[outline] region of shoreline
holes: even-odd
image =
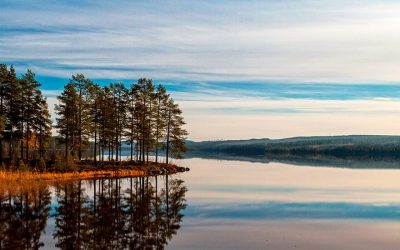
[[[80,170],[62,171],[44,171],[40,172],[35,170],[31,171],[11,170],[0,170],[0,181],[5,180],[30,180],[34,181],[37,180],[50,181],[82,179],[107,178],[139,177],[144,176],[168,175],[185,172],[191,170],[188,168],[179,166],[172,164],[159,164],[151,163],[148,165],[126,165],[98,166],[77,164],[76,167],[80,167]]]

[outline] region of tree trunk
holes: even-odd
[[[167,131],[167,135],[166,152],[166,163],[168,166],[169,160],[169,152],[170,136],[170,128],[171,116],[171,112],[169,109],[168,114],[168,120]]]
[[[136,161],[139,161],[139,145],[138,134],[136,134],[135,150],[136,152]]]
[[[67,130],[66,134],[65,149],[65,158],[68,163],[69,160],[69,154],[68,149],[69,135],[69,131],[68,120],[67,122]]]
[[[120,129],[121,132],[120,137],[119,148],[120,146],[119,152],[120,156],[119,157],[120,161],[122,161],[122,127],[121,130]]]
[[[95,136],[94,141],[94,161],[96,164],[97,160],[97,104],[95,100],[95,109],[94,126],[94,134],[95,132],[94,138]]]
[[[142,137],[142,162],[145,163],[145,141],[146,143],[145,138],[145,134],[143,134]]]
[[[102,154],[101,157],[101,161],[103,164],[104,160],[104,145],[102,145],[101,148],[102,153],[100,154]]]
[[[97,160],[97,129],[95,129],[94,144],[94,161],[96,164]]]
[[[75,128],[72,129],[71,144],[71,150],[72,160],[74,161],[76,156],[75,147],[76,149],[75,140]]]
[[[23,131],[23,125],[21,125],[21,129],[20,132],[21,132],[20,136],[19,140],[20,138],[20,159],[22,160],[24,159],[23,140],[24,136],[22,135],[24,134]]]
[[[0,164],[4,163],[3,162],[3,143],[2,143],[3,141],[1,137],[0,138]],[[4,119],[3,113],[4,115],[3,106],[3,96],[1,96],[0,99],[0,117]],[[5,119],[4,122],[5,124]]]
[[[147,134],[147,144],[146,149],[147,153],[146,151],[147,156],[146,154],[147,159],[146,160],[148,165],[149,161],[149,157],[150,145],[151,129],[152,130],[151,126],[152,112],[152,105],[151,105],[152,103],[150,98],[149,105],[149,119],[148,126],[149,128]]]
[[[111,143],[109,140],[108,145],[108,161],[111,161]]]
[[[25,149],[26,153],[25,153],[27,161],[29,161],[29,122],[27,122],[26,127],[26,147]]]
[[[155,153],[156,157],[155,162],[158,163],[158,154],[159,132],[160,121],[159,117],[160,109],[160,97],[158,100],[157,113],[156,130],[156,138],[155,149]]]
[[[78,140],[79,148],[78,155],[79,161],[81,161],[82,155],[82,88],[80,88],[79,91],[79,102],[80,100],[79,106],[79,110],[78,115],[79,115],[78,119],[79,123],[79,135],[78,133],[79,138]]]
[[[115,141],[115,160],[118,161],[118,154],[119,156],[118,147],[118,136],[117,134]]]
[[[81,129],[79,132],[79,146],[78,155],[79,161],[81,161],[82,155],[82,142],[81,133]]]
[[[42,129],[42,125],[40,123],[40,127],[39,132],[40,132],[39,137],[39,156],[40,158],[43,157],[43,150],[42,145],[43,147],[42,142],[42,133],[43,133]]]
[[[1,137],[0,139],[0,165],[4,164],[3,163],[3,141]]]
[[[9,149],[9,156],[10,166],[14,165],[13,164],[13,144],[12,146],[13,142],[13,129],[11,126],[10,134]]]
[[[130,160],[133,161],[133,137],[131,137],[130,144],[130,149],[131,153],[130,154]]]
[[[104,112],[101,114],[103,114],[102,129],[102,144],[101,142],[102,150],[102,164],[104,161],[104,147],[106,146],[105,143],[105,117]]]

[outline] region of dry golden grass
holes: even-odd
[[[50,181],[65,180],[88,179],[106,177],[121,177],[142,176],[146,174],[146,172],[141,170],[116,170],[118,171],[110,170],[98,170],[94,171],[74,172],[61,173],[51,172],[46,172],[42,173],[38,172],[8,171],[0,171],[0,182],[3,182],[5,180],[14,180],[16,181],[21,180],[25,181],[34,180],[46,180]]]
[[[154,165],[140,166],[136,166],[136,169],[121,169],[99,170],[90,170],[70,172],[43,172],[43,173],[32,171],[10,171],[4,170],[0,171],[0,198],[6,195],[14,195],[33,191],[43,190],[50,186],[66,182],[78,180],[88,180],[98,178],[113,178],[132,177],[145,176],[149,174],[154,174],[154,170],[167,170],[170,174],[178,172],[179,168],[175,165],[164,166],[159,164],[152,164]]]
[[[8,196],[19,196],[23,194],[30,196],[34,196],[41,192],[42,192],[48,188],[51,183],[46,181],[38,180],[33,180],[27,181],[27,180],[5,179],[1,179],[0,184],[0,200]]]
[[[84,180],[107,177],[108,178],[125,177],[142,176],[146,174],[146,171],[136,170],[128,170],[110,171],[100,170],[98,171],[72,172],[64,173],[54,173],[48,172],[44,173],[13,171],[0,171],[0,197],[19,195],[23,193],[28,193],[32,195],[39,192],[41,190],[45,190],[47,187],[61,183],[77,180]]]

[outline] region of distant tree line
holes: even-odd
[[[162,85],[155,86],[151,80],[143,78],[127,87],[122,83],[113,83],[103,87],[92,81],[81,74],[73,75],[58,98],[58,104],[54,105],[57,116],[54,127],[59,135],[55,137],[51,135],[52,123],[46,99],[39,88],[41,84],[37,81],[33,72],[29,70],[18,78],[13,67],[1,63],[0,68],[0,158],[2,165],[21,167],[45,165],[47,161],[57,158],[65,163],[91,159],[97,164],[107,161],[117,162],[122,160],[122,151],[129,145],[129,160],[147,163],[151,160],[150,156],[154,157],[155,162],[160,162],[161,151],[167,164],[170,157],[181,158],[185,148],[186,130],[182,127],[185,123],[180,109]]]
[[[209,141],[197,142],[189,141],[186,143],[189,153],[185,157],[193,157],[204,156],[222,159],[234,157],[242,159],[249,158],[267,161],[282,161],[295,160],[298,162],[308,159],[332,159],[334,158],[343,160],[364,161],[366,160],[373,161],[383,160],[388,161],[399,161],[400,157],[400,136],[376,135],[351,135],[349,136],[328,136],[298,137],[282,139],[259,139],[243,140]]]

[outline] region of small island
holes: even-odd
[[[73,75],[58,98],[55,107],[55,117],[51,117],[48,106],[48,101],[40,88],[41,84],[36,78],[35,73],[29,69],[21,77],[17,76],[14,67],[0,63],[0,179],[17,179],[21,178],[36,179],[119,177],[166,174],[188,171],[188,168],[180,167],[170,163],[170,158],[182,158],[182,153],[186,151],[185,144],[187,132],[183,127],[185,123],[180,109],[162,85],[155,86],[151,80],[142,78],[128,87],[121,81],[102,86],[81,74]]]

